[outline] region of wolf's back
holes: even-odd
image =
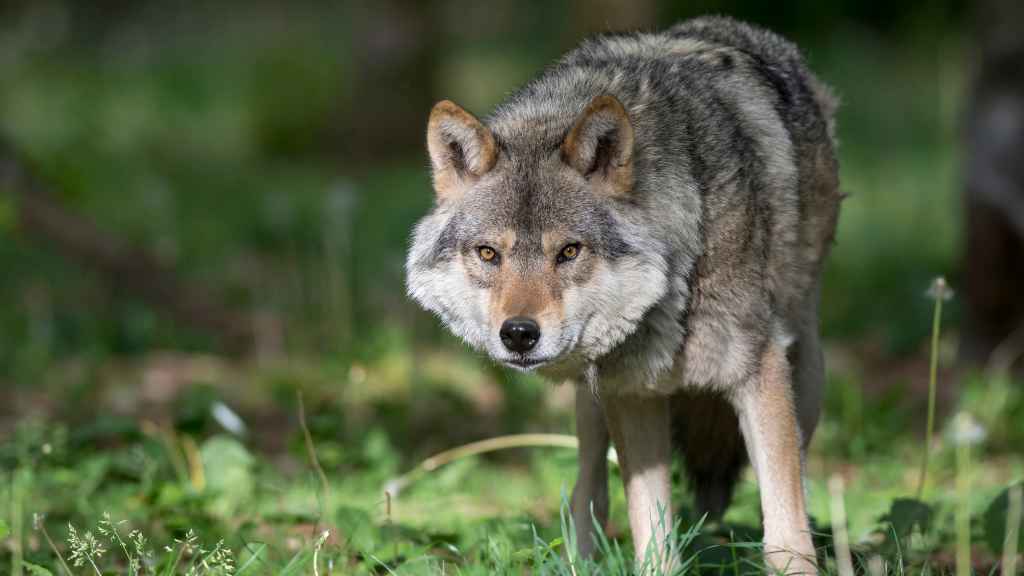
[[[775,251],[776,262],[769,262],[769,273],[785,277],[774,278],[780,290],[789,294],[781,299],[789,307],[801,307],[807,304],[801,293],[813,288],[834,235],[841,195],[839,190],[834,117],[839,102],[831,90],[811,72],[797,46],[774,32],[721,16],[707,16],[683,22],[669,29],[667,35],[676,41],[684,40],[735,49],[749,56],[757,73],[770,87],[777,97],[776,107],[789,135],[798,174],[799,216],[797,220],[798,234],[792,255],[788,250]],[[791,284],[795,279],[797,284],[796,290],[787,290],[782,287]]]
[[[829,88],[815,77],[806,66],[803,56],[795,44],[772,31],[722,16],[708,16],[682,22],[669,29],[667,33],[670,37],[698,40],[715,45],[732,47],[753,56],[760,72],[770,80],[783,101],[784,108],[803,103],[803,98],[808,94],[817,106],[822,119],[828,125],[830,137],[833,129],[834,116],[838,102]]]

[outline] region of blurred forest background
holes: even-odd
[[[59,539],[67,522],[93,526],[106,510],[167,540],[192,526],[267,564],[312,545],[315,526],[334,526],[329,543],[340,565],[373,571],[371,557],[396,570],[420,555],[470,567],[498,547],[532,546],[531,523],[547,538],[558,533],[559,487],[572,487],[572,451],[521,451],[455,463],[393,503],[383,501],[382,483],[437,451],[481,438],[528,431],[571,432],[571,390],[500,369],[467,351],[404,296],[403,261],[411,225],[432,203],[424,144],[426,117],[434,101],[449,97],[480,116],[587,34],[608,30],[662,27],[698,13],[725,13],[770,27],[799,43],[815,72],[840,94],[841,187],[848,192],[821,300],[830,382],[825,416],[809,461],[813,515],[822,527],[829,523],[825,477],[836,472],[848,481],[853,541],[880,550],[894,498],[912,493],[924,432],[933,301],[925,293],[935,276],[946,276],[957,295],[946,306],[940,343],[939,412],[933,521],[916,524],[918,561],[949,565],[952,520],[938,507],[954,482],[952,445],[942,436],[948,414],[968,410],[985,432],[972,500],[979,567],[993,566],[1003,545],[987,531],[989,502],[1024,473],[1024,386],[979,369],[1024,317],[1024,264],[1003,204],[970,187],[967,167],[986,164],[972,155],[990,142],[979,98],[1008,84],[1020,98],[1024,58],[985,64],[1023,31],[1024,17],[1015,2],[838,0],[771,3],[736,0],[338,2],[77,2],[49,0],[0,4],[0,481],[0,570],[21,571],[24,559],[47,565],[51,552],[30,525],[31,513],[45,513]],[[757,530],[756,488],[749,478],[728,521]],[[299,389],[319,465],[311,467],[297,399]],[[620,493],[612,511],[622,526]],[[970,315],[972,293],[983,310]],[[254,552],[253,541],[277,543]]]

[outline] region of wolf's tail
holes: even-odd
[[[728,401],[715,393],[676,393],[671,399],[674,447],[682,453],[691,489],[695,494],[698,516],[707,513],[709,521],[720,519],[731,501],[734,489],[747,458],[744,442],[742,438],[736,413]]]

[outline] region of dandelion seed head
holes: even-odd
[[[935,300],[949,301],[953,298],[954,292],[949,286],[944,277],[940,276],[935,278],[926,292],[926,296],[930,299]]]
[[[984,441],[987,435],[987,431],[970,413],[962,411],[954,419],[949,434],[952,441],[955,445],[977,445]]]

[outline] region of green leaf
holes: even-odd
[[[1011,485],[992,501],[985,513],[983,519],[985,538],[987,544],[996,553],[1002,553],[1006,538],[1009,509],[1009,493],[1013,485]],[[1024,549],[1024,526],[1019,526],[1018,531],[1017,551]],[[1024,491],[1024,481],[1015,485]]]
[[[894,531],[898,537],[903,538],[910,535],[916,526],[922,534],[927,532],[931,525],[934,513],[930,505],[918,500],[907,498],[900,498],[893,501],[889,511],[881,520],[892,524]]]
[[[251,500],[255,486],[253,474],[254,458],[243,445],[231,437],[221,435],[212,437],[203,444],[200,450],[206,481],[206,488],[212,496],[207,508],[210,513],[221,518],[229,517]]]
[[[51,571],[41,566],[27,562],[28,561],[22,561],[22,564],[29,574],[33,576],[53,576]]]
[[[334,521],[340,531],[346,534],[346,538],[352,548],[359,550],[369,550],[374,548],[382,536],[379,528],[369,513],[364,509],[346,506],[342,506],[335,512]]]
[[[536,548],[524,548],[514,551],[511,555],[511,560],[518,562],[524,562],[528,561],[533,558],[536,553]]]
[[[0,519],[0,539],[6,538],[10,533],[10,529],[8,525],[4,519]]]

